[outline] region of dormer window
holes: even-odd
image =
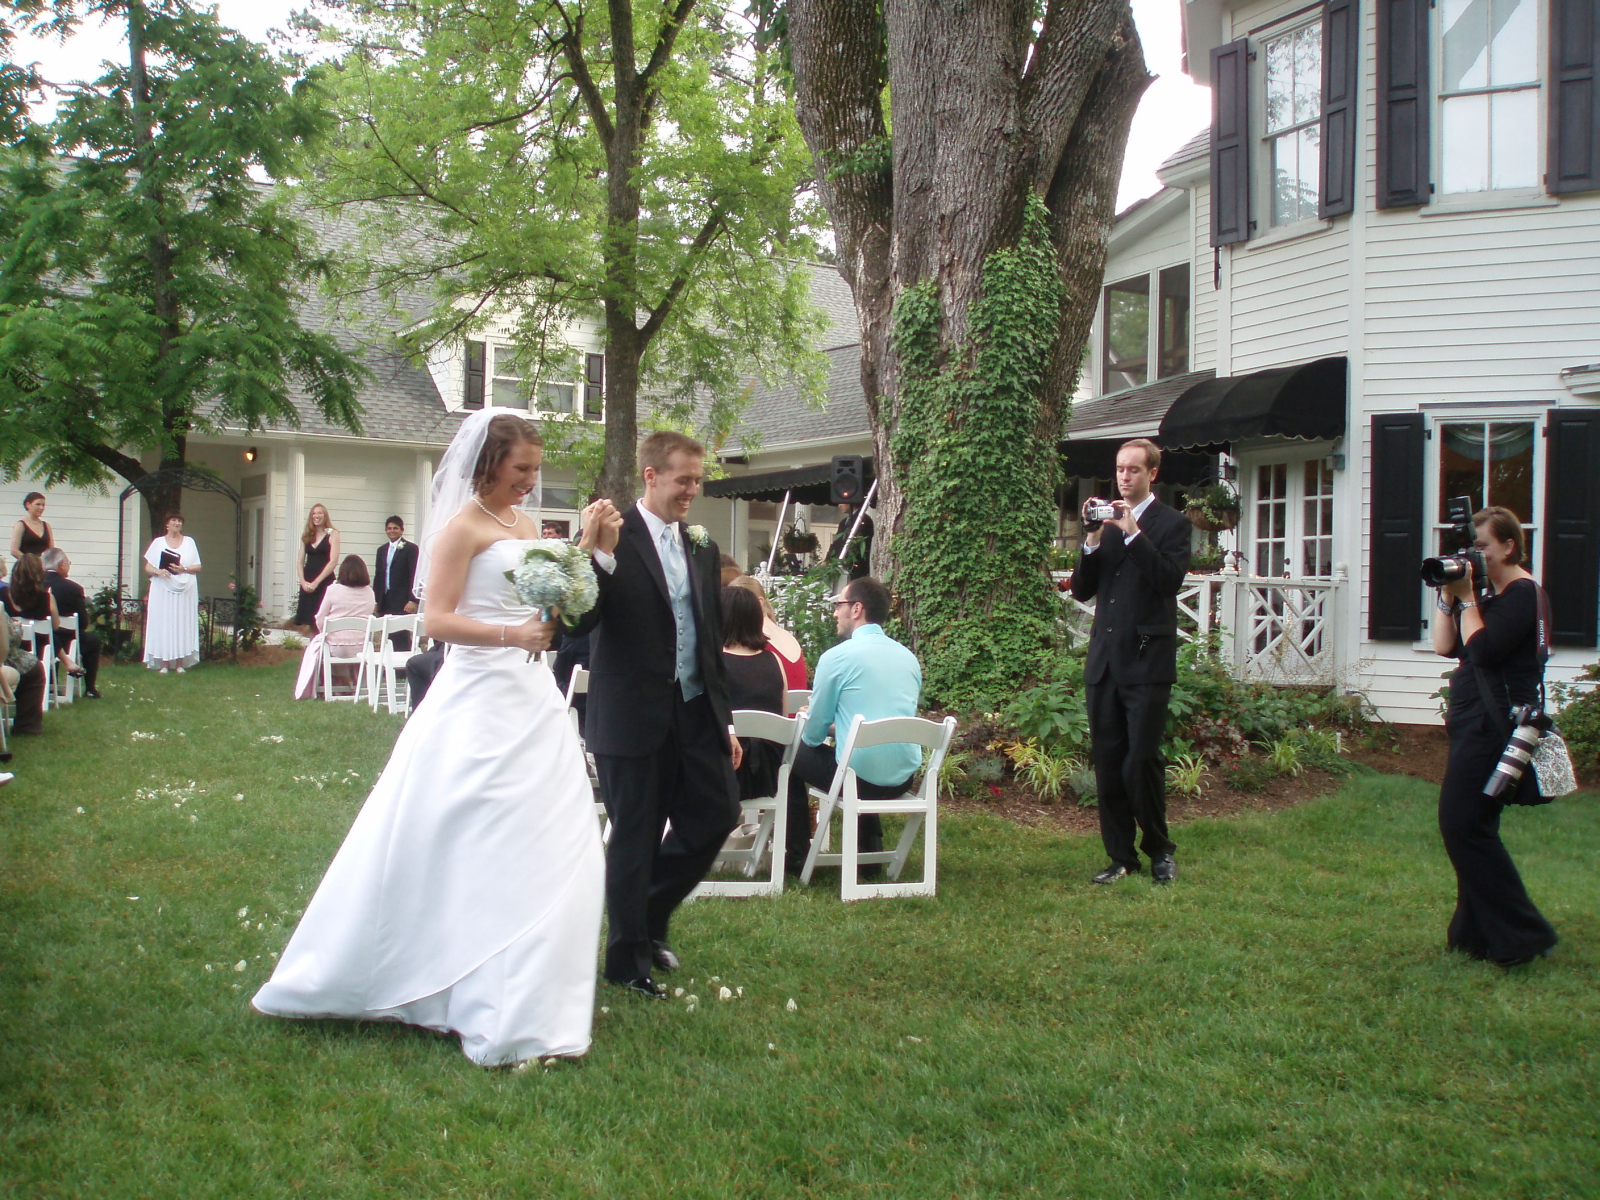
[[[464,347],[464,374],[462,408],[481,409],[486,401],[495,406],[561,416],[579,415],[588,420],[603,420],[604,356],[599,354],[586,354],[584,381],[540,380],[535,389],[518,367],[515,346],[484,340],[468,339]]]

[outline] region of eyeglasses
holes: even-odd
[[[846,599],[835,599],[831,601],[833,607],[836,608],[841,605],[849,606],[859,602]]]

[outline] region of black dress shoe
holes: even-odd
[[[1151,873],[1153,881],[1157,883],[1166,883],[1174,881],[1177,876],[1177,868],[1174,857],[1170,855],[1165,855],[1153,860],[1151,866]]]
[[[646,976],[625,982],[616,984],[626,990],[648,1000],[665,1000],[669,996],[666,988],[656,983],[651,977]]]
[[[653,948],[652,960],[654,967],[668,973],[678,970],[682,966],[679,958],[666,943],[657,941],[652,943]]]
[[[92,689],[86,689],[84,693],[85,697],[92,699],[98,699],[102,698],[101,694],[96,690]]]
[[[1131,873],[1127,867],[1117,863],[1113,863],[1103,870],[1093,878],[1093,883],[1101,885],[1108,885],[1113,884]]]

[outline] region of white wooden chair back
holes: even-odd
[[[324,635],[321,664],[323,698],[327,701],[360,701],[362,688],[362,673],[364,649],[369,639],[373,617],[333,617],[326,621],[320,632]],[[334,671],[335,666],[355,666],[357,671],[355,680],[342,691],[336,690]],[[362,643],[355,646],[335,646],[330,638],[334,633],[361,631]]]
[[[44,672],[44,696],[42,708],[45,712],[60,705],[56,695],[57,662],[54,649],[52,621],[46,618],[37,620],[19,619],[24,648],[36,653]]]
[[[783,891],[788,811],[788,785],[804,726],[798,719],[758,710],[734,710],[731,731],[737,737],[761,739],[784,747],[773,795],[741,801],[743,820],[730,834],[711,869],[740,866],[748,881],[708,879],[697,886],[689,899],[710,896],[742,897],[779,894]],[[755,880],[764,859],[768,860],[767,879]]]
[[[57,632],[70,632],[74,635],[67,654],[73,666],[79,668],[83,667],[81,654],[82,634],[80,615],[75,613],[69,616],[58,618]],[[82,686],[80,679],[65,671],[60,671],[58,662],[57,667],[58,678],[56,698],[59,703],[72,703]],[[52,656],[55,649],[52,644]]]
[[[817,865],[841,867],[841,898],[846,901],[884,896],[935,894],[937,861],[937,794],[939,773],[954,735],[956,722],[952,715],[939,722],[911,717],[867,721],[857,715],[837,755],[837,768],[827,794],[811,791],[820,797],[817,825],[801,877],[808,884]],[[850,764],[856,751],[885,744],[911,744],[933,752],[925,762],[920,782],[903,796],[885,799],[860,797],[857,776]],[[896,847],[891,851],[860,853],[857,817],[870,814],[906,816],[906,822]],[[923,835],[923,879],[911,883],[898,881],[920,828]],[[842,817],[840,854],[824,852],[831,821],[836,812]],[[885,864],[887,881],[858,882],[858,867],[875,863]]]
[[[577,695],[587,695],[588,689],[589,671],[581,666],[575,666],[569,681],[565,697],[569,718],[583,754],[587,773],[594,793],[594,810],[601,826],[603,843],[608,843],[611,831],[609,816],[600,795],[597,769],[592,756],[588,751],[582,733],[578,711],[573,702]]]
[[[570,710],[573,705],[575,696],[580,694],[587,695],[590,671],[582,666],[575,666],[569,680],[565,699]]]
[[[419,652],[420,617],[416,613],[383,617],[385,624],[383,635],[378,639],[377,654],[371,678],[371,703],[373,711],[386,696],[389,713],[409,715],[411,706],[405,667],[412,655]],[[393,643],[393,635],[404,633],[411,635],[411,650],[398,650]]]
[[[793,715],[809,706],[811,694],[810,689],[789,689],[786,693],[786,711],[789,715]]]

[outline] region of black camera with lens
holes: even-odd
[[[1460,548],[1456,553],[1423,559],[1420,572],[1422,582],[1432,587],[1441,587],[1465,576],[1470,564],[1474,591],[1480,599],[1488,594],[1489,582],[1485,560],[1475,545],[1476,536],[1472,520],[1472,502],[1470,496],[1458,496],[1447,499],[1446,509],[1452,532]]]
[[[1116,520],[1118,514],[1114,503],[1095,496],[1085,503],[1082,510],[1083,528],[1085,532],[1093,532],[1101,528],[1106,521]]]

